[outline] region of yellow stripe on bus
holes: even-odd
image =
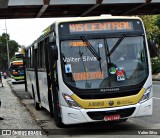
[[[18,79],[24,79],[24,76],[14,77],[14,76],[11,78]]]
[[[139,102],[143,95],[146,90],[143,87],[138,94],[130,96],[123,97],[113,98],[99,99],[89,100],[91,99],[87,100],[87,99],[85,100],[80,98],[76,95],[74,94],[71,96],[82,108],[87,109],[105,108],[113,107],[117,107],[131,105],[137,104]]]

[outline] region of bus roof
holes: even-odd
[[[70,22],[81,21],[94,20],[113,19],[137,19],[141,20],[139,17],[135,16],[115,16],[107,15],[103,15],[101,16],[85,17],[71,17],[63,18],[59,18],[53,23],[49,26],[43,30],[43,34],[34,41],[31,45],[27,46],[28,49],[30,47],[40,40],[46,36],[51,32],[53,31],[53,28],[55,28],[55,25],[64,22]]]
[[[68,22],[81,21],[90,20],[94,20],[109,19],[141,19],[139,17],[135,16],[117,16],[105,15],[105,14],[101,16],[86,17],[76,17],[64,18],[60,18],[57,20],[52,24],[45,29],[44,28],[43,33],[47,33],[46,34],[50,32],[52,27],[56,24],[58,24],[62,22]]]
[[[68,22],[78,21],[93,20],[109,19],[141,19],[139,17],[135,16],[117,16],[105,15],[101,15],[103,16],[99,16],[87,17],[75,17],[71,18],[73,17],[69,18],[60,18],[60,19],[55,21],[55,23]]]

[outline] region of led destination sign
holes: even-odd
[[[125,31],[123,30],[128,31],[132,31],[133,29],[133,22],[129,21],[124,21],[120,22],[121,21],[117,22],[99,22],[85,23],[87,22],[83,23],[77,23],[69,24],[69,28],[70,34],[74,34],[82,32],[96,32],[109,31],[113,32],[111,31],[123,31],[121,30]]]
[[[78,46],[88,46],[86,42],[78,41],[74,41],[76,42],[69,42],[69,45],[72,46],[76,47],[76,46],[80,47]]]
[[[11,64],[13,65],[23,65],[23,62],[15,62],[13,63]]]
[[[78,21],[68,22],[63,22],[59,24],[59,35],[61,36],[65,36],[64,39],[67,37],[70,37],[67,35],[73,35],[96,34],[101,34],[118,33],[144,33],[142,22],[138,19],[105,19],[101,20],[92,20]]]

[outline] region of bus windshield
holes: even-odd
[[[14,75],[24,75],[24,69],[22,65],[14,65],[10,67],[11,70],[11,74]]]
[[[66,84],[81,89],[96,89],[103,88],[118,87],[134,85],[138,84],[146,78],[148,74],[148,68],[147,61],[146,52],[144,44],[144,36],[125,36],[121,41],[115,49],[114,46],[118,44],[116,44],[122,37],[116,37],[112,38],[112,37],[104,39],[89,39],[87,40],[94,48],[101,58],[101,60],[97,60],[93,53],[86,47],[88,46],[86,42],[81,40],[82,39],[76,40],[69,40],[61,41],[61,50],[62,62],[63,78]],[[113,52],[110,54],[111,50]]]

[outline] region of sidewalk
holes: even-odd
[[[4,88],[3,86],[2,88],[0,84],[0,97],[2,103],[0,109],[0,117],[4,120],[0,120],[0,128],[1,130],[5,129],[14,130],[22,130],[20,129],[29,130],[42,130],[41,127],[39,127],[35,121],[31,116],[29,112],[28,112],[24,106],[20,101],[13,93],[10,87],[7,82],[11,80],[11,78],[1,80],[3,81]],[[39,137],[46,138],[46,136],[37,136]],[[20,135],[19,137],[21,137]],[[35,137],[37,137],[36,135]]]
[[[152,76],[152,80],[155,81],[160,81],[160,73],[153,75]]]

